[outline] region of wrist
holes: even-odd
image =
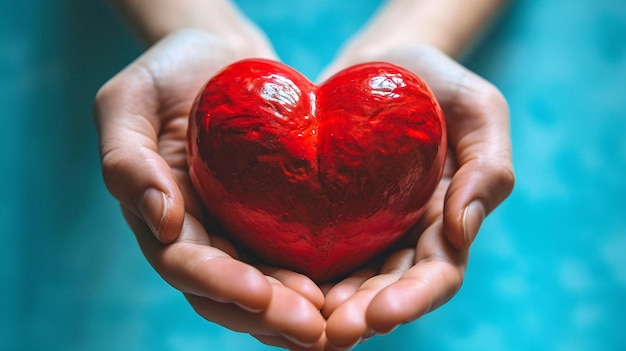
[[[172,32],[184,29],[192,29],[205,31],[228,42],[235,51],[254,56],[258,55],[265,56],[273,56],[273,51],[265,35],[250,21],[228,0],[110,0],[120,11],[134,31],[146,46],[150,46]]]
[[[394,0],[389,0],[353,39],[342,50],[338,60],[343,60],[361,62],[399,48],[423,45],[432,46],[450,56],[459,56],[492,20],[507,0],[440,0],[436,1]]]

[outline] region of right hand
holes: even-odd
[[[274,58],[273,49],[264,41],[256,38],[247,45],[234,45],[206,32],[187,30],[168,35],[103,86],[96,97],[95,113],[100,139],[100,148],[104,180],[111,194],[119,200],[124,215],[135,235],[145,257],[164,280],[183,293],[193,308],[206,319],[236,331],[248,333],[267,344],[293,349],[321,347],[325,322],[320,312],[325,298],[318,286],[305,276],[287,270],[269,267],[255,267],[241,261],[233,245],[224,238],[207,233],[203,220],[203,210],[196,197],[188,175],[186,151],[186,138],[188,115],[193,101],[202,85],[221,68],[235,61],[248,57]]]

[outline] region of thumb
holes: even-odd
[[[100,138],[100,149],[103,177],[108,190],[120,202],[122,207],[131,211],[144,220],[158,239],[166,243],[176,239],[181,231],[185,211],[184,200],[171,168],[158,152],[157,139],[159,134],[160,122],[156,115],[158,109],[155,89],[145,71],[139,72],[131,66],[106,83],[97,94],[94,111]]]
[[[446,116],[450,141],[460,167],[453,176],[446,195],[444,210],[444,222],[448,239],[458,249],[464,250],[468,249],[476,236],[484,218],[502,202],[511,193],[515,178],[512,163],[509,124],[509,112],[507,103],[499,91],[492,85],[475,75],[467,73],[456,84],[457,93],[452,95],[454,99],[447,102]]]

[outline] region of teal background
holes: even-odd
[[[464,287],[450,303],[423,318],[359,346],[356,350],[626,350],[626,153],[626,2],[622,0],[529,0],[515,2],[464,63],[499,87],[509,100],[517,181],[513,195],[487,219],[473,249]],[[179,293],[164,283],[144,260],[114,201],[103,186],[100,174],[96,136],[90,108],[98,87],[142,52],[140,47],[117,16],[101,1],[59,0],[1,1],[0,6],[0,325],[0,350],[272,350],[248,336],[232,332],[198,318]],[[377,8],[379,1],[341,1],[239,0],[240,7],[267,31],[283,60],[314,78],[341,44]]]

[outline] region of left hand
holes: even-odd
[[[327,320],[325,333],[329,344],[336,348],[346,349],[376,334],[385,334],[402,324],[412,321],[437,308],[452,298],[461,286],[467,266],[470,246],[485,216],[498,206],[511,192],[514,181],[509,130],[509,116],[507,102],[495,87],[435,49],[425,46],[413,46],[369,58],[369,61],[387,61],[396,63],[418,74],[428,83],[442,107],[446,118],[449,146],[443,177],[418,224],[396,248],[377,266],[363,269],[334,285],[323,287],[327,293],[322,311]],[[334,65],[333,71],[341,68]]]
[[[250,45],[238,46],[231,41],[207,32],[196,30],[182,30],[167,35],[101,88],[96,99],[95,110],[100,140],[103,177],[110,192],[119,200],[124,215],[145,257],[163,279],[182,292],[196,312],[207,320],[239,332],[247,333],[267,344],[291,348],[312,347],[321,344],[325,320],[320,313],[324,295],[311,280],[304,276],[288,270],[262,266],[254,266],[243,261],[232,243],[205,227],[203,208],[197,199],[189,178],[186,149],[188,115],[194,99],[206,79],[228,64],[246,57],[272,57],[271,47],[254,48],[254,44],[263,43],[252,37]]]

